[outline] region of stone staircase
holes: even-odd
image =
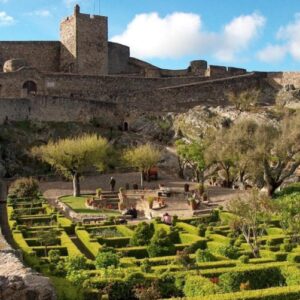
[[[101,200],[105,201],[105,202],[110,204],[112,207],[112,209],[118,209],[118,205],[119,201],[118,192],[108,191],[102,191],[101,196]]]

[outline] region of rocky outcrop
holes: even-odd
[[[35,273],[30,269],[25,267],[16,255],[13,250],[5,250],[0,252],[0,300],[56,300],[56,297],[54,289],[48,278],[44,277],[37,273]]]
[[[2,235],[0,229],[0,300],[56,300],[56,293],[49,279],[35,272],[31,269],[24,266],[21,260],[21,252],[13,250]]]
[[[251,112],[241,111],[229,106],[225,107],[216,107],[198,106],[191,109],[185,113],[177,115],[174,122],[174,126],[177,133],[177,135],[183,135],[183,136],[191,139],[195,139],[203,137],[207,133],[219,129],[229,127],[232,123],[237,122],[244,120],[253,120],[259,123],[270,123],[268,122],[276,123],[276,120],[269,115],[267,110],[263,110],[256,112]]]

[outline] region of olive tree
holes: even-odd
[[[206,179],[214,173],[215,171],[211,164],[208,163],[205,156],[205,151],[206,147],[205,142],[195,141],[190,142],[192,143],[187,143],[179,139],[176,143],[176,150],[181,162],[184,169],[188,165],[193,171],[195,177],[198,182],[203,186]]]
[[[238,229],[243,235],[246,241],[250,247],[254,257],[259,257],[259,237],[264,233],[266,225],[270,219],[272,215],[273,209],[272,201],[264,194],[260,194],[258,190],[254,189],[249,193],[244,195],[233,199],[228,202],[227,207],[228,211],[229,211],[235,215],[235,217],[231,225]]]
[[[73,184],[73,195],[76,197],[80,195],[80,178],[85,170],[92,167],[96,167],[102,171],[105,167],[110,147],[106,139],[95,135],[84,135],[80,137],[61,139],[55,142],[51,141],[46,145],[36,147],[32,149],[32,154],[43,161],[49,164],[60,173],[67,178],[72,178]]]
[[[156,165],[160,159],[161,155],[159,150],[154,146],[149,143],[141,145],[140,145],[134,148],[128,149],[124,154],[124,158],[126,163],[131,166],[134,167],[138,168],[141,173],[141,188],[143,188],[143,174],[148,172],[151,168],[152,167]]]

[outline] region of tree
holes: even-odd
[[[37,234],[37,238],[41,245],[45,247],[45,252],[44,250],[45,256],[46,258],[48,254],[47,248],[48,250],[48,246],[54,245],[58,242],[60,233],[59,231],[54,229],[51,229],[47,231],[38,231]]]
[[[150,244],[147,249],[148,253],[150,257],[162,256],[171,255],[175,254],[175,247],[166,231],[163,229],[158,229],[160,230],[156,231],[151,239]]]
[[[124,158],[127,164],[133,167],[134,167],[138,168],[141,173],[141,188],[143,188],[143,175],[144,173],[148,174],[148,172],[151,168],[157,164],[161,156],[160,151],[155,147],[149,143],[127,150],[124,154]]]
[[[205,149],[206,147],[204,142],[200,142],[194,141],[188,144],[181,140],[177,140],[176,143],[176,148],[177,152],[184,169],[187,165],[193,170],[196,180],[203,186],[206,179],[216,171],[214,169],[209,171],[211,164],[208,164],[205,158]]]
[[[254,164],[261,167],[263,171],[263,176],[265,188],[269,196],[273,195],[277,188],[281,186],[285,180],[292,176],[300,165],[300,115],[299,113],[292,116],[286,117],[280,122],[278,127],[267,124],[263,124],[258,127],[253,137],[253,144],[255,147],[250,155]]]
[[[92,167],[96,167],[100,170],[104,170],[110,148],[107,140],[94,134],[95,135],[85,135],[81,137],[61,139],[56,142],[51,141],[46,145],[33,148],[32,151],[33,155],[52,166],[60,173],[67,178],[72,178],[73,182],[73,195],[76,197],[80,195],[80,178],[85,170]]]
[[[260,236],[264,233],[265,226],[270,219],[273,209],[272,203],[269,197],[264,194],[259,194],[258,190],[254,189],[250,193],[236,198],[231,200],[227,205],[228,210],[235,215],[235,219],[233,220],[231,225],[240,230],[251,249],[254,257],[259,257],[259,244],[258,240]]]
[[[232,153],[230,144],[227,141],[225,134],[226,132],[224,128],[216,134],[213,141],[210,145],[205,152],[205,158],[210,164],[214,164],[218,166],[219,170],[223,172],[222,176],[225,180],[225,186],[230,188],[234,180],[234,176],[233,174],[235,158]]]
[[[149,224],[145,222],[142,222],[138,224],[134,231],[134,233],[130,241],[130,244],[133,246],[141,246],[148,245],[148,244],[152,237],[154,232],[153,223]]]
[[[251,89],[241,92],[242,93],[237,93],[231,92],[227,94],[228,99],[231,104],[232,104],[239,110],[247,111],[252,107],[256,106],[260,96],[260,91],[256,89]]]

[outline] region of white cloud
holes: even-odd
[[[2,11],[0,11],[0,26],[9,26],[14,24],[15,22],[14,18],[11,16],[9,16],[6,12]]]
[[[225,26],[223,34],[219,37],[221,41],[223,38],[223,42],[218,46],[219,50],[218,49],[216,55],[220,60],[227,61],[232,61],[237,53],[247,48],[251,42],[258,36],[259,31],[265,24],[266,20],[261,14],[254,13],[250,15],[244,15],[234,18],[230,23]]]
[[[112,37],[112,41],[131,46],[131,55],[142,58],[175,58],[187,55],[193,55],[214,54],[219,60],[226,61],[232,61],[239,52],[247,48],[256,36],[258,35],[259,29],[263,27],[265,23],[265,18],[259,14],[255,13],[248,15],[235,18],[229,24],[225,25],[221,32],[210,32],[204,31],[202,21],[200,16],[192,13],[186,13],[176,12],[166,16],[163,18],[158,15],[155,11],[154,13],[142,14],[136,15],[134,19],[129,23],[126,29],[122,34]]]
[[[290,23],[285,26],[280,27],[278,31],[276,36],[278,41],[283,41],[280,43],[270,45],[258,52],[258,57],[263,61],[271,63],[276,61],[281,60],[287,55],[291,55],[295,60],[300,61],[300,14],[297,13],[293,22]]]
[[[287,52],[287,48],[285,46],[277,45],[268,45],[257,53],[257,57],[262,61],[268,63],[279,62],[283,60]]]
[[[7,3],[9,1],[7,0],[0,0],[0,3]]]
[[[51,12],[49,10],[45,9],[40,9],[42,10],[37,10],[27,13],[26,14],[26,15],[33,16],[44,17],[48,17],[52,16]]]

